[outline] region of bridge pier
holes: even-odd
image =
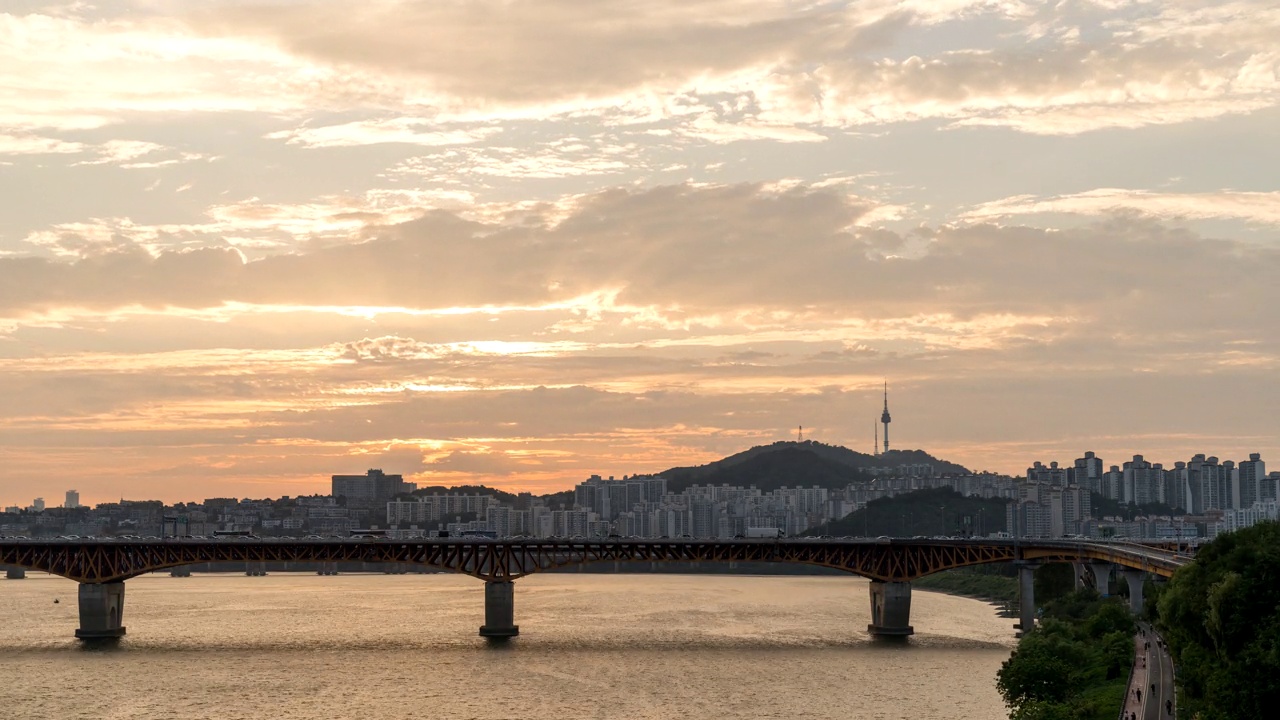
[[[318,575],[325,576],[334,576],[338,575],[337,564],[336,562],[322,562],[320,568],[317,572]]]
[[[870,584],[871,622],[868,626],[868,633],[874,637],[905,637],[914,634],[914,630],[910,624],[911,582],[887,582],[872,580]]]
[[[514,583],[510,581],[485,581],[485,624],[480,627],[479,636],[490,638],[509,638],[518,636],[519,628],[514,623]]]
[[[1121,571],[1121,575],[1127,582],[1129,591],[1130,609],[1133,614],[1138,615],[1142,614],[1145,609],[1144,594],[1144,586],[1147,573],[1141,570],[1131,569],[1126,569]]]
[[[12,580],[25,579],[25,569],[19,568],[8,568],[6,572],[6,578]]]
[[[79,584],[79,616],[80,626],[75,632],[76,639],[89,640],[119,638],[125,634],[126,629],[122,624],[125,585],[123,581],[97,584],[83,583]]]
[[[246,576],[267,576],[266,562],[247,562],[245,572]]]
[[[1073,569],[1074,581],[1074,590],[1080,590],[1086,587],[1085,570],[1085,565],[1081,562],[1072,562],[1071,565]]]
[[[1034,572],[1037,565],[1030,563],[1023,563],[1018,566],[1019,582],[1019,628],[1022,634],[1028,633],[1035,628],[1036,608],[1034,594]]]
[[[191,577],[192,573],[190,566],[182,566],[180,567],[171,568],[170,575],[172,577]]]
[[[1109,597],[1111,592],[1110,587],[1110,579],[1112,568],[1112,564],[1107,562],[1100,562],[1096,561],[1089,564],[1095,579],[1095,588],[1100,595],[1104,597]]]

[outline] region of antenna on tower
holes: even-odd
[[[874,435],[873,446],[873,451],[872,456],[879,456],[878,444],[879,446],[879,425],[873,422]]]
[[[802,425],[798,427],[798,437],[797,442],[801,444],[804,440],[803,435],[803,427]]]

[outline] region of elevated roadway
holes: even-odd
[[[1037,564],[1066,562],[1090,567],[1095,577],[1109,577],[1114,566],[1128,579],[1135,609],[1141,609],[1141,581],[1148,573],[1167,578],[1190,559],[1166,548],[1133,543],[1074,540],[819,538],[705,540],[701,539],[483,539],[477,538],[398,540],[382,538],[305,539],[236,537],[212,539],[182,538],[150,539],[0,539],[0,566],[51,573],[79,582],[81,626],[76,636],[86,639],[122,636],[124,581],[145,573],[199,563],[338,562],[392,563],[401,566],[421,566],[469,575],[486,582],[486,622],[480,633],[498,638],[518,634],[513,618],[514,581],[534,573],[569,566],[606,562],[763,562],[801,564],[831,568],[871,579],[872,622],[868,631],[877,636],[910,636],[910,581],[946,569],[993,563],[1018,563],[1022,568],[1023,628],[1034,622],[1034,604],[1030,572]]]

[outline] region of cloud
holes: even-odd
[[[387,119],[359,121],[342,124],[317,127],[307,127],[270,133],[266,137],[270,139],[284,139],[289,143],[311,148],[349,147],[390,143],[417,145],[432,147],[470,144],[479,142],[501,131],[498,127],[439,130],[433,130],[434,123],[426,118],[397,117]]]
[[[105,309],[135,304],[198,308],[228,303],[429,308],[548,304],[608,291],[611,305],[638,311],[646,307],[695,317],[746,308],[811,308],[820,312],[871,301],[899,316],[931,311],[941,304],[966,312],[1040,313],[1096,298],[1118,298],[1129,281],[1125,271],[1138,257],[1154,273],[1149,254],[1167,258],[1159,270],[1167,279],[1184,275],[1186,267],[1265,268],[1277,261],[1273,251],[1210,242],[1156,225],[1116,220],[1084,230],[1062,232],[980,226],[917,231],[924,252],[914,257],[884,257],[877,248],[899,249],[905,240],[894,233],[861,230],[859,220],[878,206],[829,188],[792,187],[779,189],[746,184],[725,186],[676,185],[636,191],[608,190],[574,198],[565,215],[525,215],[519,224],[471,220],[440,210],[368,233],[359,217],[347,224],[329,211],[282,215],[273,205],[230,205],[214,214],[230,224],[276,226],[295,217],[304,232],[326,217],[335,233],[360,233],[365,238],[247,262],[227,245],[184,251],[137,252],[121,245],[71,264],[32,258],[0,258],[0,311],[9,314],[80,305]],[[1082,280],[1048,294],[1037,276],[1051,266],[1058,273],[1080,272]],[[62,247],[86,235],[65,227]],[[119,284],[119,272],[134,280]]]
[[[480,143],[496,131],[491,121],[601,118],[716,144],[743,140],[820,141],[826,130],[940,119],[955,125],[996,125],[1036,134],[1073,134],[1111,127],[1132,128],[1253,112],[1280,104],[1279,55],[1271,40],[1280,29],[1280,11],[1262,2],[1232,2],[1209,8],[1184,3],[1099,5],[962,2],[788,3],[769,0],[584,4],[570,0],[447,2],[380,0],[360,13],[328,0],[286,3],[224,2],[196,9],[174,4],[141,4],[128,13],[0,14],[0,61],[13,80],[0,95],[0,128],[93,129],[142,115],[243,112],[310,118],[357,112],[374,118],[328,125],[310,123],[268,135],[308,149],[395,143],[433,147]],[[949,39],[922,45],[923,36]]]
[[[1096,215],[1127,210],[1165,219],[1208,219],[1227,218],[1265,224],[1280,224],[1280,192],[1259,192],[1225,191],[1198,193],[1173,193],[1111,188],[1102,188],[1085,192],[1051,197],[1017,196],[981,204],[963,215],[967,219],[979,221],[1038,213],[1073,213]]]
[[[56,154],[74,154],[84,152],[85,148],[84,144],[29,134],[14,135],[10,134],[0,134],[0,155],[33,155]]]
[[[849,127],[942,118],[960,125],[1001,125],[1036,134],[1073,134],[1108,127],[1135,127],[1249,112],[1280,102],[1279,56],[1269,39],[1280,29],[1280,13],[1263,3],[1239,2],[1208,10],[1178,3],[1154,8],[1139,3],[1103,8],[1080,3],[1038,7],[1015,3],[828,3],[802,7],[780,2],[721,3],[631,3],[584,6],[567,0],[549,0],[483,9],[484,3],[437,3],[386,0],[354,22],[337,20],[346,11],[329,2],[225,7],[201,22],[222,32],[270,38],[311,63],[384,75],[455,119],[542,117],[593,113],[646,122],[679,119],[687,134],[720,143],[752,137],[788,141],[821,139],[814,126]],[[887,54],[926,27],[946,25],[975,38],[972,44],[907,55]],[[725,94],[741,97],[747,103],[733,120],[689,112]],[[1014,34],[1029,35],[1032,45],[1019,47],[1003,39]],[[694,98],[693,107],[681,107],[680,98]]]

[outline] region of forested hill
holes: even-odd
[[[735,467],[785,452],[781,457],[793,459],[809,456],[826,462],[821,467],[827,467],[832,464],[856,471],[874,467],[894,467],[904,464],[929,463],[938,474],[967,474],[968,470],[959,465],[938,459],[921,450],[896,450],[877,456],[857,452],[844,447],[812,441],[780,441],[769,445],[757,446],[702,466],[673,468],[658,474],[668,479],[669,487],[674,487],[676,492],[693,484],[720,484],[724,482],[735,484],[735,475],[727,473]],[[797,484],[828,486],[816,479],[812,481],[795,481],[787,484],[793,486]],[[742,471],[747,475],[757,471],[747,468]],[[856,472],[857,479],[865,479],[861,472]],[[752,483],[736,482],[745,486]],[[766,467],[773,462],[765,460]],[[712,477],[727,479],[708,480]]]
[[[896,467],[903,464],[931,463],[937,473],[968,473],[962,466],[937,459],[920,450],[896,450],[876,457],[842,447],[813,441],[781,441],[769,445],[757,446],[702,466],[673,468],[657,474],[667,479],[668,491],[678,493],[693,485],[729,485],[747,487],[754,486],[765,493],[783,487],[802,487],[843,488],[852,483],[868,482],[872,478],[863,469],[874,467]],[[418,496],[449,492],[493,495],[505,504],[515,504],[516,496],[512,493],[480,485],[455,487],[431,486],[419,488],[411,494]],[[573,507],[574,489],[569,489],[540,496],[553,509]]]
[[[1002,499],[987,499],[963,496],[949,487],[925,489],[870,501],[866,507],[853,512],[842,519],[812,529],[806,534],[845,536],[893,536],[897,537],[985,535],[1006,530],[1006,501]]]
[[[801,444],[789,443],[790,447],[769,448],[767,452],[759,452],[731,463],[724,460],[694,468],[677,468],[659,474],[667,479],[667,491],[678,493],[693,485],[727,485],[747,487],[753,486],[766,492],[783,487],[804,487],[843,488],[850,484],[869,481],[870,477],[854,467],[824,457]]]
[[[874,466],[881,467],[896,467],[903,464],[929,464],[933,466],[935,473],[942,475],[966,475],[971,473],[968,469],[960,465],[933,457],[926,451],[916,449],[914,450],[893,450],[874,457]]]

